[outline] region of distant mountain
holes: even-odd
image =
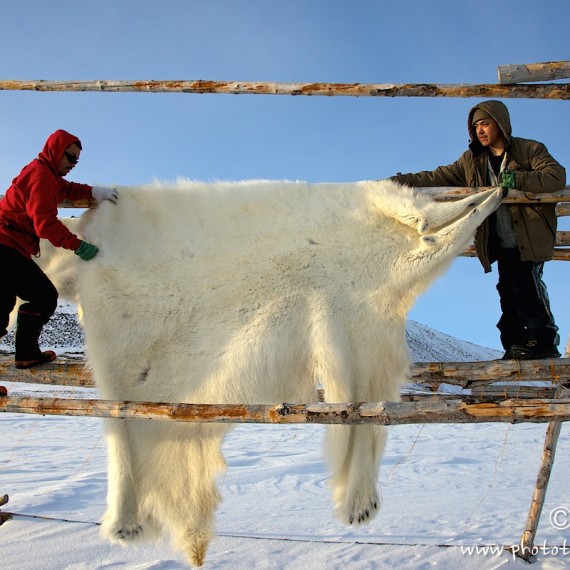
[[[501,357],[504,352],[484,347],[447,335],[420,323],[409,320],[406,327],[408,345],[412,361],[417,362],[452,362],[493,360]]]
[[[457,339],[414,321],[407,321],[407,340],[412,360],[416,362],[426,362],[441,361],[445,362],[490,360],[500,357],[502,353],[496,350],[479,346],[469,342]],[[73,305],[61,303],[53,317],[43,330],[40,340],[42,348],[55,350],[59,353],[77,354],[83,352],[84,335],[77,319],[76,311]],[[14,351],[13,333],[9,333],[0,342],[0,351]]]
[[[59,353],[74,353],[83,352],[84,338],[84,334],[82,329],[78,322],[75,305],[60,303],[55,313],[43,330],[40,339],[40,346],[44,349],[52,349]],[[0,351],[14,351],[14,331],[7,334],[0,342]]]

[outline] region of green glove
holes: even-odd
[[[500,173],[498,181],[499,186],[503,188],[510,189],[516,189],[516,182],[515,171],[507,169]]]
[[[95,257],[98,252],[98,247],[85,241],[81,241],[80,246],[76,249],[74,253],[84,260],[87,261]]]

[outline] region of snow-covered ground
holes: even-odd
[[[321,447],[324,427],[312,425],[240,425],[231,432],[223,445],[229,469],[221,482],[223,501],[217,513],[217,537],[211,544],[204,567],[214,569],[428,569],[529,568],[502,547],[516,545],[524,529],[542,453],[546,424],[490,424],[392,426],[380,476],[383,509],[368,527],[348,528],[334,519]],[[106,452],[101,419],[91,418],[0,414],[0,496],[7,493],[11,501],[0,510],[18,514],[0,528],[0,567],[4,570],[43,570],[116,568],[173,570],[187,567],[183,557],[166,542],[126,549],[109,543],[99,537],[99,523],[105,508],[106,482]],[[556,460],[536,540],[537,561],[531,568],[549,570],[570,567],[570,501],[567,482],[570,454],[567,425],[563,425]],[[457,340],[410,321],[407,331],[413,360],[484,360],[498,357],[497,352]],[[82,338],[71,307],[62,306],[52,327],[47,327],[44,345],[68,352],[81,351]],[[44,395],[63,397],[96,396],[96,390],[3,382],[12,395]],[[0,348],[7,352],[11,349],[9,336]]]

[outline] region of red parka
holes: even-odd
[[[66,248],[74,251],[80,246],[80,239],[68,230],[58,218],[58,204],[66,200],[72,201],[92,198],[92,186],[67,181],[58,173],[65,148],[74,143],[79,143],[79,138],[63,130],[58,130],[48,138],[41,153],[16,176],[0,203],[0,244],[13,248],[26,257],[39,254],[39,238],[48,239],[54,246]]]

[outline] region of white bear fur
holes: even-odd
[[[440,203],[390,181],[310,184],[302,182],[258,181],[207,183],[180,181],[174,185],[156,184],[135,188],[119,188],[119,204],[104,202],[96,210],[88,211],[72,228],[101,249],[97,257],[86,263],[67,251],[52,267],[44,265],[63,295],[74,297],[74,270],[77,275],[88,356],[102,397],[115,400],[210,403],[299,403],[316,401],[315,384],[324,387],[326,402],[397,401],[410,367],[405,334],[406,316],[415,300],[472,240],[476,228],[503,201],[500,188],[454,202]],[[229,425],[132,420],[107,420],[109,491],[102,532],[110,539],[125,544],[167,532],[193,565],[201,565],[213,533],[214,513],[220,499],[215,477],[226,468],[220,447]],[[347,524],[368,523],[380,507],[377,485],[380,460],[387,436],[383,426],[329,426],[326,443],[336,515]]]

